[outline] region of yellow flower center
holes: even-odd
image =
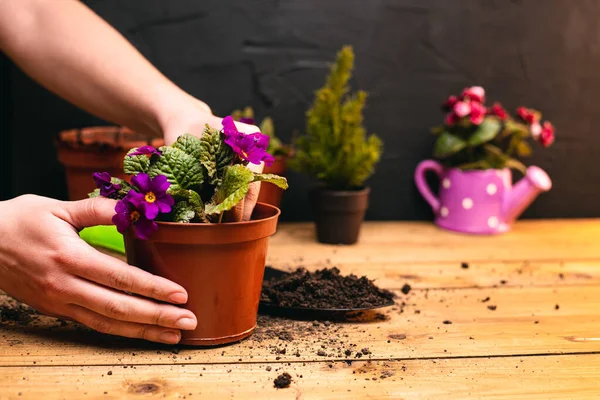
[[[149,192],[145,194],[145,199],[148,203],[152,203],[156,201],[156,196],[153,192]]]
[[[140,217],[140,215],[138,211],[134,211],[130,213],[130,218],[132,221],[134,223],[138,221]]]

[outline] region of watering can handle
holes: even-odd
[[[415,183],[419,192],[430,205],[435,213],[437,214],[440,208],[440,201],[432,192],[426,180],[425,174],[429,171],[434,171],[441,180],[444,169],[442,165],[436,161],[432,160],[424,160],[417,165],[414,176]]]

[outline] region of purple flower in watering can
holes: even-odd
[[[539,168],[534,166],[529,167],[525,176],[513,186],[511,172],[508,168],[502,169],[495,169],[463,171],[457,168],[446,169],[438,162],[431,160],[425,160],[418,165],[415,174],[415,180],[418,190],[432,208],[436,217],[435,223],[442,228],[465,233],[484,234],[502,233],[508,231],[512,223],[540,193],[550,190],[552,183],[547,174]],[[435,196],[428,186],[425,177],[426,171],[434,171],[440,179],[439,197]]]

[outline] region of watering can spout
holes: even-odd
[[[525,176],[513,186],[511,190],[506,191],[503,206],[505,221],[513,221],[520,216],[523,211],[531,204],[540,193],[545,192],[551,189],[552,183],[547,173],[540,168],[535,166],[530,166],[527,170]]]

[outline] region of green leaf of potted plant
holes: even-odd
[[[107,172],[93,174],[98,187],[91,195],[118,199],[113,220],[119,232],[124,234],[127,258],[129,263],[176,282],[187,290],[189,298],[186,307],[199,316],[196,330],[183,332],[181,344],[211,345],[235,342],[251,334],[255,326],[269,237],[275,233],[279,209],[267,204],[257,204],[250,222],[233,220],[231,211],[248,193],[250,183],[259,181],[273,183],[286,190],[288,181],[276,175],[253,172],[245,166],[249,163],[270,165],[274,158],[266,152],[269,138],[259,133],[248,135],[238,132],[231,116],[223,119],[223,131],[206,128],[201,139],[189,134],[181,135],[173,145],[160,147],[144,146],[130,150],[124,160],[124,172],[132,176],[130,182],[110,176]]]
[[[367,95],[363,90],[351,95],[348,83],[352,73],[354,62],[354,55],[351,46],[346,46],[338,53],[336,62],[332,67],[325,86],[317,91],[312,107],[307,113],[306,131],[294,144],[294,155],[290,162],[291,167],[314,178],[319,184],[311,193],[311,201],[317,227],[317,238],[321,243],[352,244],[356,242],[367,207],[370,189],[364,183],[372,174],[380,158],[382,143],[378,137],[372,134],[367,136],[363,121],[363,111]]]
[[[258,124],[262,134],[267,135],[270,139],[267,152],[273,155],[275,160],[273,164],[264,168],[264,173],[271,173],[281,176],[285,176],[287,165],[287,161],[292,153],[291,146],[283,144],[281,140],[276,136],[273,121],[270,117],[266,117]],[[275,184],[266,182],[262,184],[259,194],[258,202],[269,204],[279,208],[283,194],[283,190]],[[242,110],[234,110],[231,115],[237,121],[254,125],[256,123],[254,110],[251,107],[247,107]]]
[[[485,90],[481,87],[471,87],[463,90],[460,96],[450,96],[443,106],[446,116],[444,125],[434,128],[433,132],[438,136],[432,153],[437,160],[426,160],[420,163],[415,172],[415,180],[418,189],[431,206],[436,216],[436,224],[443,228],[466,233],[487,234],[507,232],[514,221],[535,198],[538,194],[551,188],[551,180],[545,172],[536,166],[525,167],[517,158],[529,156],[533,152],[527,140],[533,139],[548,148],[554,141],[554,128],[550,122],[541,123],[541,112],[519,106],[516,118],[511,117],[498,102],[489,107],[485,107]],[[431,170],[440,177],[439,198],[433,195],[426,182],[425,173]],[[519,171],[526,176],[513,186],[511,168]]]

